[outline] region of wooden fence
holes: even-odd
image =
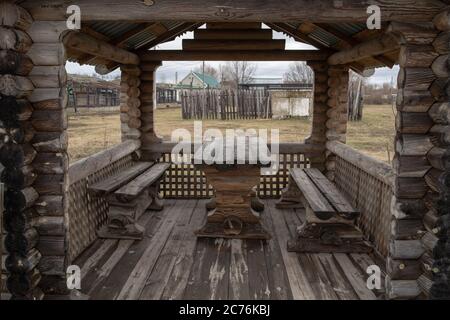
[[[264,90],[253,90],[242,89],[238,90],[184,90],[181,94],[182,115],[183,119],[218,119],[222,120],[243,119],[263,119],[272,117],[272,105],[269,92]]]

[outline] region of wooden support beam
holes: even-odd
[[[285,49],[285,39],[267,40],[207,40],[187,39],[183,39],[183,50],[190,51],[199,51],[203,50],[208,51],[222,51],[247,50],[252,51],[281,50]]]
[[[338,52],[329,57],[328,62],[331,65],[345,64],[371,57],[379,55],[396,50],[400,48],[400,40],[398,36],[392,33],[387,33],[380,37],[360,44],[350,49]]]
[[[198,29],[194,31],[194,39],[201,40],[268,40],[272,39],[272,29],[231,29],[233,30],[225,29]]]
[[[147,6],[141,1],[117,0],[78,0],[77,4],[83,13],[83,21],[132,21],[143,22],[171,20],[180,21],[230,22],[230,20],[237,22],[247,22],[262,21],[266,22],[283,21],[306,21],[314,18],[314,22],[366,22],[368,17],[367,10],[367,1],[354,1],[302,0],[290,2],[288,6],[280,5],[279,0],[266,0],[262,6],[260,0],[232,1],[225,6],[222,0],[199,0],[194,3],[183,0],[174,0],[156,1]],[[382,21],[429,22],[447,5],[441,1],[435,0],[403,0],[389,1],[375,0],[370,3],[380,7]],[[66,7],[63,0],[49,0],[43,1],[26,0],[21,2],[21,6],[29,11],[35,20],[63,20],[67,18]]]
[[[69,48],[103,58],[109,60],[124,64],[136,65],[139,63],[139,59],[137,55],[123,49],[117,47],[86,34],[79,32],[71,31],[66,34],[63,39],[64,44]]]
[[[193,51],[171,50],[153,50],[149,51],[141,51],[139,55],[142,61],[200,61],[204,60],[215,61],[287,61],[321,61],[327,59],[329,53],[315,50],[276,50],[254,51]]]
[[[311,45],[319,49],[330,49],[330,48],[319,42],[315,40],[310,38],[299,30],[293,27],[286,23],[268,23],[267,25],[274,30],[280,32],[284,33],[289,36],[293,38],[297,41]]]
[[[241,22],[237,23],[235,22],[229,23],[231,22],[212,22],[206,24],[206,28],[209,29],[226,29],[230,30],[245,29],[261,29],[262,25],[262,23],[258,22]]]

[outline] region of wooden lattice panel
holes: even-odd
[[[376,177],[369,174],[343,159],[337,156],[336,159],[335,183],[338,188],[357,209],[361,211],[361,215],[358,221],[358,225],[364,233],[368,240],[375,245],[376,249],[384,256],[387,256],[388,252],[390,233],[390,223],[391,219],[390,206],[393,193],[390,185]]]
[[[86,178],[74,183],[70,185],[68,194],[69,196],[69,256],[70,262],[82,252],[97,238],[96,232],[98,228],[106,223],[108,206],[104,198],[92,196],[88,191],[88,187],[119,172],[132,165],[132,156],[129,155],[111,164],[99,171],[90,175]]]
[[[214,195],[214,191],[212,187],[206,183],[206,178],[203,172],[195,168],[193,164],[189,164],[192,160],[192,155],[185,155],[185,164],[172,164],[160,186],[160,192],[164,198],[176,198],[174,199],[185,198],[194,199],[209,198]],[[281,196],[281,191],[288,185],[288,176],[290,168],[306,168],[309,164],[308,159],[302,154],[280,154],[280,168],[276,175],[273,175],[261,177],[261,182],[257,189],[259,197],[264,198],[277,198]],[[160,161],[167,162],[171,161],[171,154],[164,154]]]

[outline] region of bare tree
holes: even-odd
[[[285,83],[313,83],[313,78],[314,78],[312,69],[304,62],[294,62],[289,65],[289,67],[288,71],[284,74],[283,78]]]
[[[207,64],[205,64],[204,71],[205,74],[213,77],[217,79],[219,75],[219,74],[218,70],[211,65]],[[198,73],[203,74],[203,66],[197,66],[193,71]]]
[[[232,84],[236,89],[240,83],[244,84],[250,82],[255,73],[257,68],[256,64],[245,61],[235,61],[231,62],[227,62],[225,66],[225,76]]]

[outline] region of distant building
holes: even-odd
[[[257,78],[252,78],[248,83],[239,83],[239,89],[244,90],[248,89],[269,91],[272,105],[272,118],[282,118],[295,116],[300,117],[306,117],[311,115],[313,103],[313,85],[309,83],[284,83],[282,78],[259,77]]]
[[[177,89],[219,89],[220,85],[219,81],[214,77],[210,75],[200,73],[191,71],[188,75],[179,82],[175,87]]]

